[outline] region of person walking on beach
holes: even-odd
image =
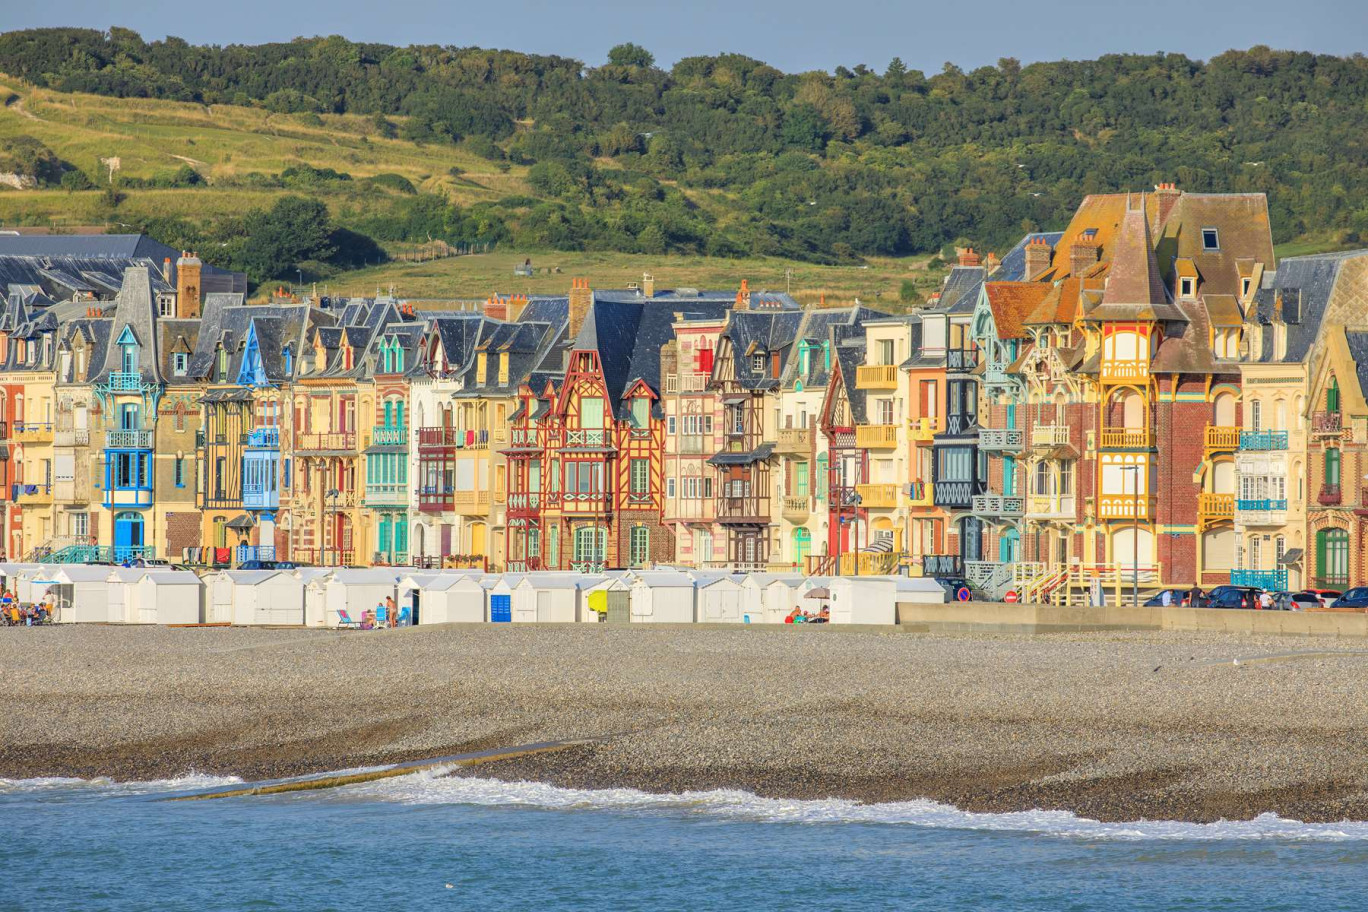
[[[385,603],[386,615],[389,620],[390,627],[398,627],[398,620],[395,602],[392,596],[387,596],[384,601]]]

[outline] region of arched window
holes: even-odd
[[[1349,581],[1349,533],[1342,529],[1325,529],[1316,534],[1316,552],[1317,584],[1322,587],[1345,586]]]

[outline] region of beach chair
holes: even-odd
[[[351,618],[345,609],[338,609],[339,623],[339,627],[343,628],[360,629],[361,623]]]

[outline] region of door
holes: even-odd
[[[114,559],[119,562],[137,556],[141,556],[144,539],[143,532],[143,517],[137,513],[125,512],[116,515],[114,533]]]
[[[962,519],[961,544],[961,558],[965,561],[976,561],[981,559],[982,541],[982,533],[981,520],[973,516]]]
[[[614,624],[625,624],[630,622],[629,594],[627,591],[610,591],[606,593],[607,599],[607,622]]]
[[[482,557],[486,556],[486,526],[483,524],[472,524],[470,528],[470,553]]]
[[[1019,560],[1019,533],[1014,529],[1008,529],[999,538],[999,562],[1004,563],[1013,563]]]
[[[512,619],[511,606],[511,596],[506,594],[490,594],[490,621],[496,623],[511,623]]]
[[[548,622],[552,620],[552,612],[551,593],[546,591],[538,591],[536,594],[536,621],[543,623]]]

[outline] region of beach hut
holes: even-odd
[[[483,573],[444,572],[432,574],[412,574],[400,583],[401,597],[407,601],[418,624],[425,625],[445,623],[480,623],[486,619],[485,589],[482,585]]]
[[[613,605],[612,616],[614,623],[629,623],[630,580],[634,577],[634,571],[630,573],[616,572],[582,577],[580,581],[580,600],[578,620],[588,623],[608,622],[610,613],[608,606]]]
[[[156,623],[154,608],[145,619],[141,612],[134,585],[150,571],[142,568],[116,568],[108,570],[106,584],[110,623]]]
[[[750,573],[742,581],[743,596],[742,600],[743,612],[749,615],[751,623],[782,623],[786,615],[792,610],[793,590],[804,581],[804,577],[798,574]]]
[[[136,605],[139,622],[171,625],[197,624],[201,622],[202,585],[198,576],[192,572],[155,569],[145,573],[127,588]]]
[[[632,575],[630,586],[630,616],[633,623],[693,623],[695,619],[695,583],[688,575],[672,570],[639,571]]]
[[[226,570],[206,578],[205,607],[206,623],[229,623],[242,626],[255,625],[293,626],[305,624],[305,584],[294,574],[287,571],[258,570],[254,571]]]
[[[504,574],[494,578],[492,584],[487,587],[488,618],[491,623],[508,623],[513,620],[512,603],[514,590],[522,581],[525,574]]]
[[[112,620],[122,622],[122,614],[111,619],[107,583],[110,572],[109,567],[72,564],[52,567],[51,582],[38,597],[39,601],[48,589],[55,589],[57,608],[55,620],[60,623],[106,623]]]
[[[368,610],[374,610],[388,598],[394,599],[397,608],[399,577],[394,570],[387,568],[367,569],[337,569],[325,578],[320,578],[324,595],[324,610],[325,626],[340,626],[343,612],[354,621],[359,622]]]
[[[943,604],[945,600],[945,590],[936,579],[921,577],[892,577],[895,588],[895,605],[910,604]]]
[[[511,605],[513,621],[521,623],[571,623],[577,620],[582,575],[564,572],[537,572],[526,574],[513,590]]]
[[[723,576],[709,580],[705,577],[697,581],[697,617],[699,622],[708,623],[740,623],[749,619],[749,614],[742,609],[742,587],[737,578],[730,576]]]
[[[891,625],[896,622],[895,596],[897,591],[892,578],[843,576],[830,578],[826,587],[830,594],[830,624],[860,624]]]

